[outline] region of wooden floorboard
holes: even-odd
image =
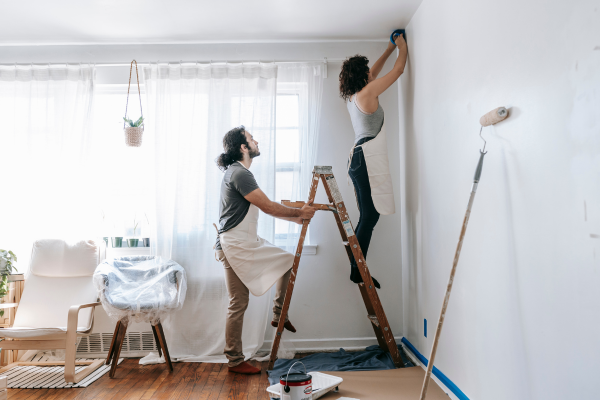
[[[226,364],[210,363],[173,363],[174,370],[171,374],[165,364],[149,365],[140,365],[138,359],[125,359],[117,368],[115,376],[112,380],[107,373],[86,388],[54,389],[7,389],[9,400],[35,400],[39,399],[50,400],[160,400],[270,400],[266,390],[269,385],[266,370],[268,362],[248,361],[252,365],[261,368],[261,374],[253,375],[229,374]]]
[[[35,400],[39,399],[50,400],[156,400],[160,399],[177,400],[269,400],[266,389],[269,385],[266,372],[267,362],[250,361],[251,364],[261,368],[261,374],[249,376],[229,373],[226,364],[208,363],[173,363],[174,372],[170,373],[165,364],[149,365],[140,365],[138,359],[125,359],[117,368],[115,378],[111,379],[107,373],[86,388],[54,389],[8,389],[7,393],[10,400]]]

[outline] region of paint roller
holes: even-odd
[[[508,117],[508,110],[504,107],[499,107],[481,116],[480,121],[481,127],[479,135],[484,142],[483,148],[480,152],[480,157],[476,169],[466,213],[463,222],[455,254],[451,271],[438,322],[423,384],[421,393],[420,400],[425,400],[432,370],[433,369],[438,343],[447,309],[453,284],[459,258],[470,215],[478,185],[481,175],[484,157],[487,152],[485,152],[486,142],[481,134],[483,127],[494,125]]]
[[[507,118],[508,116],[508,110],[504,107],[499,107],[487,113],[480,118],[480,123],[482,127],[486,127],[497,123]]]

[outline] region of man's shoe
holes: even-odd
[[[228,367],[229,372],[244,374],[259,374],[261,371],[261,369],[257,368],[246,362],[242,362],[242,363],[234,367]]]
[[[284,327],[284,328],[293,333],[297,332],[296,331],[296,328],[292,325],[290,321],[289,320],[285,322]],[[271,324],[273,327],[277,327],[278,326],[278,322],[274,321],[272,321]]]

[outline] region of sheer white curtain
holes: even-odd
[[[323,83],[326,65],[321,62],[316,63],[288,63],[279,65],[278,72],[278,94],[294,94],[298,96],[298,136],[291,141],[285,141],[286,145],[290,146],[292,142],[297,143],[297,148],[294,155],[293,173],[286,177],[286,184],[277,188],[280,198],[306,202],[316,156],[322,99]],[[288,229],[286,244],[286,249],[292,253],[296,248],[301,227],[302,226],[294,223],[279,221],[277,223],[287,223]],[[285,135],[286,131],[278,132],[278,139]]]
[[[148,97],[147,126],[154,138],[155,154],[155,240],[151,240],[155,254],[178,261],[188,272],[188,289],[184,307],[164,325],[171,354],[177,360],[224,362],[225,319],[228,301],[222,264],[215,260],[213,246],[217,235],[212,223],[218,223],[220,187],[223,175],[214,161],[222,151],[222,139],[225,133],[235,126],[245,125],[259,143],[261,155],[255,159],[251,169],[261,189],[270,197],[274,197],[275,151],[275,112],[277,67],[271,64],[181,65],[154,64],[144,68],[146,91]],[[262,346],[270,308],[268,296],[252,298],[244,320],[244,353],[249,356]],[[273,242],[274,220],[262,213],[259,220],[259,235]]]
[[[67,239],[85,237],[95,238],[99,220],[93,192],[99,182],[90,176],[88,168],[88,159],[90,152],[90,118],[94,85],[94,67],[81,65],[43,66],[33,65],[29,66],[0,66],[0,180],[2,187],[0,191],[0,207],[2,214],[0,233],[0,248],[13,250],[17,255],[19,272],[26,272],[32,244],[35,239],[54,237]]]

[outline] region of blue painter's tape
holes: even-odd
[[[470,400],[451,380],[438,369],[434,366],[432,370],[434,376],[435,376],[450,390],[461,400]],[[401,341],[408,347],[419,360],[422,363],[426,366],[428,365],[428,360],[407,340],[404,336]]]
[[[398,29],[394,31],[393,31],[390,37],[390,42],[395,45],[395,37],[399,36],[401,34],[405,35],[404,36],[405,41],[406,39],[406,34],[404,29]]]
[[[427,321],[428,320],[424,319],[424,336],[427,337]]]

